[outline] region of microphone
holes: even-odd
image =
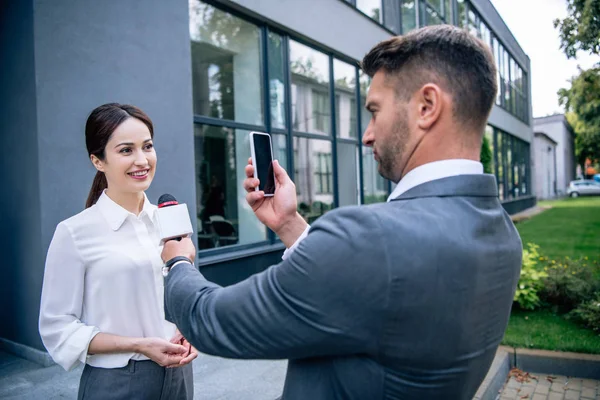
[[[164,245],[165,242],[169,240],[180,240],[184,237],[190,237],[193,231],[189,214],[188,209],[186,204],[179,204],[175,198],[169,194],[163,194],[158,201],[157,220],[160,240],[159,245]]]

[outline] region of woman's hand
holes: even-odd
[[[143,354],[161,366],[166,367],[179,366],[181,361],[189,358],[190,348],[183,345],[171,342],[161,338],[152,337],[150,338],[143,338],[139,341],[136,352]]]
[[[171,343],[183,345],[187,350],[188,348],[188,352],[184,358],[180,361],[179,365],[174,365],[170,367],[177,367],[185,365],[191,363],[198,356],[198,352],[183,336],[177,328],[175,335],[170,341]]]

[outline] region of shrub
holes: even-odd
[[[579,306],[569,313],[569,316],[578,322],[583,324],[595,331],[600,331],[600,292],[596,292],[593,298],[580,304]]]
[[[523,250],[523,259],[519,282],[515,294],[514,301],[523,309],[532,310],[540,305],[540,299],[537,292],[543,287],[543,279],[547,277],[547,273],[541,270],[538,265],[540,258],[538,251],[539,246],[529,243],[528,248]]]
[[[493,174],[492,165],[493,157],[488,137],[484,135],[481,148],[480,155],[480,160],[484,167],[484,172],[489,174]]]
[[[592,298],[595,292],[600,291],[599,281],[595,279],[593,269],[583,260],[572,260],[568,258],[558,262],[551,260],[544,269],[547,274],[543,281],[544,284],[539,293],[541,300],[547,305],[552,307],[555,311],[564,312],[570,311],[578,306],[579,304]]]

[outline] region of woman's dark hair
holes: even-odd
[[[95,108],[88,117],[85,129],[86,145],[89,156],[94,155],[101,160],[105,160],[105,148],[113,133],[119,125],[129,118],[135,118],[141,121],[148,127],[151,136],[153,139],[153,125],[151,119],[141,110],[136,106],[114,103],[108,103]],[[97,171],[96,175],[93,181],[86,203],[86,209],[95,204],[103,192],[107,187],[107,181],[103,172]]]

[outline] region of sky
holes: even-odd
[[[576,59],[567,60],[566,56],[559,48],[560,44],[558,30],[553,27],[553,20],[557,18],[563,19],[567,14],[566,0],[490,0],[493,4],[531,61],[532,105],[534,118],[564,112],[564,108],[559,105],[557,91],[561,88],[568,88],[570,78],[578,74],[578,65],[585,69],[592,67],[595,63],[600,62],[600,56],[592,56],[579,51]]]

